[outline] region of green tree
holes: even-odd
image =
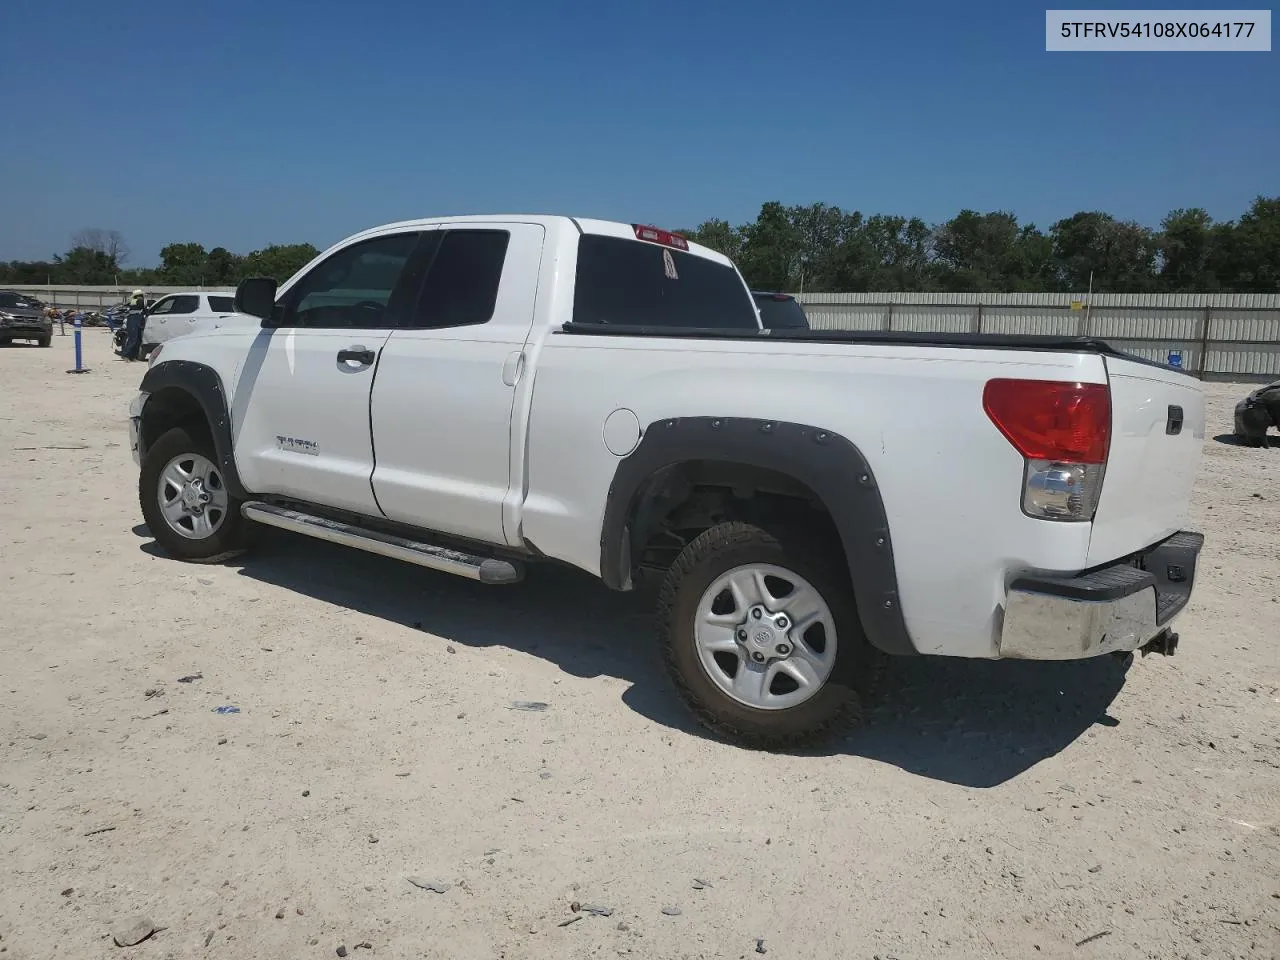
[[[225,248],[218,246],[209,251],[206,259],[207,269],[207,283],[211,285],[231,285],[237,283],[240,278],[242,259]]]
[[[1258,196],[1237,223],[1224,244],[1215,267],[1222,271],[1221,275],[1230,278],[1231,289],[1241,292],[1280,293],[1280,197],[1269,198]]]
[[[253,251],[244,257],[241,272],[241,278],[249,276],[263,276],[275,278],[279,283],[283,283],[320,253],[310,242],[302,244],[270,245],[260,250]]]
[[[1218,280],[1211,266],[1215,242],[1222,234],[1213,230],[1212,218],[1201,208],[1172,210],[1162,221],[1162,229],[1157,239],[1161,260],[1159,276],[1161,289],[1169,291],[1212,291],[1218,289]]]
[[[166,245],[160,252],[162,264],[159,273],[160,283],[173,286],[191,286],[202,285],[208,272],[208,256],[202,244],[191,242]]]
[[[796,241],[795,255],[793,265],[797,275],[795,279],[798,289],[804,291],[826,291],[834,288],[836,268],[834,255],[847,234],[848,218],[839,207],[815,203],[807,206],[792,206],[786,210]],[[860,224],[861,214],[855,214]]]
[[[1081,212],[1053,224],[1051,232],[1059,281],[1066,290],[1081,291],[1088,289],[1091,274],[1093,289],[1113,292],[1145,292],[1156,288],[1155,263],[1158,243],[1150,230],[1136,223],[1116,221],[1111,215],[1100,212]]]
[[[926,289],[931,232],[922,219],[885,215],[875,215],[867,219],[863,232],[874,256],[867,289],[874,291],[913,291]]]
[[[65,284],[104,285],[114,283],[119,265],[107,253],[82,246],[75,246],[64,255],[54,256],[53,283]]]
[[[958,215],[935,229],[934,246],[939,280],[949,290],[974,291],[997,289],[1008,286],[1015,271],[1016,257],[1020,234],[1016,217],[1010,213],[998,212],[982,214],[972,210],[962,210]]]
[[[764,203],[755,222],[741,228],[744,244],[738,263],[747,282],[753,289],[772,290],[787,290],[793,288],[793,279],[798,279],[800,236],[781,203],[775,202]]]
[[[712,219],[702,223],[696,229],[676,231],[687,239],[717,251],[736,261],[740,256],[743,245],[743,238],[741,232],[723,219]]]

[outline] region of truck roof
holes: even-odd
[[[362,238],[388,232],[458,223],[530,223],[561,230],[573,229],[582,234],[610,236],[638,241],[635,234],[635,224],[563,215],[528,214],[483,214],[424,218],[394,222],[369,228],[348,239]],[[732,261],[719,252],[688,240],[688,252],[725,265],[732,265]]]

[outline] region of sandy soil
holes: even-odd
[[[753,957],[761,944],[771,958],[1069,957],[1076,958],[1277,957],[1280,947],[1280,453],[1217,443],[1245,386],[1209,385],[1211,420],[1192,523],[1209,537],[1178,657],[1054,665],[926,660],[896,663],[871,727],[818,756],[755,755],[699,737],[672,696],[649,642],[650,598],[612,595],[585,576],[541,568],[522,587],[489,588],[296,538],[272,535],[253,559],[218,567],[186,566],[159,555],[140,520],[123,416],[143,367],[113,360],[104,332],[86,332],[89,375],[68,377],[72,338],[55,338],[53,349],[0,348],[0,583],[0,956],[17,958],[334,957],[339,945],[360,956],[448,958]],[[163,929],[137,947],[113,947],[112,931],[138,913]],[[571,901],[613,908],[609,917],[571,913]],[[410,875],[450,886],[442,895],[410,885]],[[546,702],[545,712],[512,710],[513,700]]]

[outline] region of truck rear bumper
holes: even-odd
[[[1203,543],[1203,535],[1184,530],[1126,560],[1074,576],[1028,576],[1015,579],[1009,588],[998,651],[998,657],[1043,660],[1068,660],[1136,650],[1159,636],[1189,600],[1194,581],[1196,562]]]

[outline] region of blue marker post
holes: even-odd
[[[83,366],[82,359],[82,315],[78,312],[74,315],[73,324],[74,347],[75,355],[75,365],[74,369],[68,370],[67,373],[80,374],[89,372],[89,369]]]

